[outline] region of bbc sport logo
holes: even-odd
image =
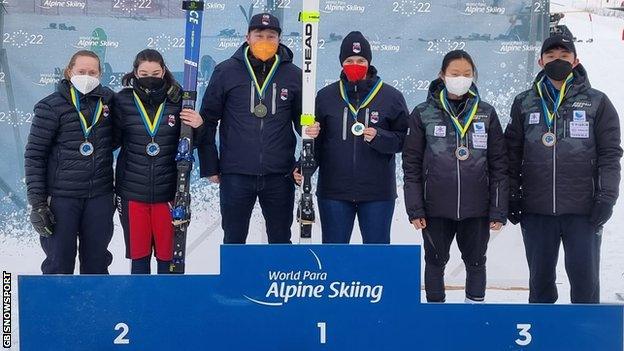
[[[285,305],[290,302],[305,299],[327,299],[331,300],[344,299],[356,299],[365,303],[376,304],[382,301],[384,286],[380,284],[370,284],[364,283],[357,279],[343,280],[330,280],[330,274],[323,269],[322,261],[316,253],[310,248],[309,251],[316,262],[318,270],[313,271],[309,270],[273,271],[268,272],[269,285],[262,298],[255,298],[248,295],[243,295],[243,297],[252,302],[263,306],[276,307],[280,307]]]

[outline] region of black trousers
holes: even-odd
[[[458,221],[444,218],[427,218],[427,227],[423,230],[425,258],[425,289],[428,302],[445,302],[444,270],[450,257],[450,247],[455,236],[466,267],[466,297],[475,301],[483,301],[485,296],[486,280],[486,252],[490,236],[489,219],[485,217],[481,218],[470,218]]]
[[[529,303],[553,303],[557,301],[558,295],[556,284],[556,268],[560,246],[563,242],[565,257],[565,268],[570,282],[572,303],[600,303],[600,292],[599,273],[601,238],[602,230],[594,227],[590,222],[588,216],[576,215],[568,215],[552,216],[529,214],[524,214],[521,223],[524,243],[530,274],[530,288]]]
[[[113,221],[114,207],[112,194],[108,194],[90,199],[55,197],[51,199],[50,208],[54,215],[56,220],[52,236],[48,238],[40,238],[41,245],[46,255],[41,267],[43,274],[74,274],[75,262],[77,252],[80,262],[80,274],[108,274],[108,268],[112,261],[112,254],[107,250],[113,234]]]

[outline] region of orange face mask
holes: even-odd
[[[267,61],[276,55],[278,48],[278,43],[273,42],[265,40],[261,40],[251,45],[250,46],[251,51],[254,56],[255,57],[264,62]]]

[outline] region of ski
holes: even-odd
[[[319,0],[303,0],[303,9],[299,18],[303,25],[302,51],[303,55],[302,78],[302,113],[301,117],[302,139],[300,162],[303,179],[300,189],[300,199],[298,207],[298,220],[300,227],[300,240],[311,240],[312,226],[315,221],[315,213],[311,180],[316,167],[316,162],[314,154],[314,139],[307,136],[304,132],[305,127],[315,124],[316,71],[318,46],[318,24],[320,19]]]
[[[191,199],[190,192],[190,176],[194,161],[193,150],[193,129],[182,122],[176,158],[177,168],[177,176],[176,193],[172,213],[174,229],[174,237],[173,258],[169,268],[171,273],[184,273],[185,269],[186,247],[187,232],[191,217],[190,203]],[[182,108],[195,109],[197,97],[197,82],[204,0],[199,1],[183,1],[183,9],[186,13],[186,22],[184,68],[182,103]]]

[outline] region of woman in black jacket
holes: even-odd
[[[410,132],[406,139],[403,151],[404,187],[405,202],[409,219],[416,229],[423,231],[425,256],[425,282],[427,301],[432,302],[445,302],[444,269],[449,259],[450,246],[455,235],[466,266],[466,302],[484,301],[486,278],[486,253],[490,229],[499,230],[506,221],[508,192],[507,161],[503,132],[494,108],[480,99],[475,84],[476,68],[469,54],[458,49],[445,55],[438,80],[432,81],[427,101],[417,106],[410,117]]]
[[[112,255],[107,249],[113,234],[113,157],[112,122],[108,107],[112,102],[114,93],[100,84],[101,69],[99,57],[93,52],[84,50],[74,54],[64,72],[64,79],[59,82],[56,91],[37,103],[25,153],[25,170],[28,200],[32,208],[30,219],[33,226],[40,235],[40,241],[46,257],[41,267],[44,274],[73,274],[77,250],[79,254],[81,274],[108,274],[108,267],[112,261]]]
[[[315,154],[319,167],[319,175],[317,193],[322,230],[323,243],[349,243],[356,215],[364,243],[377,244],[389,244],[391,227],[397,193],[395,154],[401,151],[407,129],[408,111],[403,95],[397,90],[382,81],[375,67],[371,65],[372,55],[370,44],[360,32],[350,32],[341,44],[340,58],[342,73],[339,81],[319,91],[316,100],[316,114],[320,127],[320,133],[315,142]],[[295,178],[300,178],[299,174],[295,174]]]
[[[124,230],[126,246],[126,256],[132,259],[131,273],[136,274],[149,274],[151,257],[153,248],[158,264],[158,273],[167,273],[173,253],[173,239],[174,231],[170,209],[175,195],[177,172],[175,159],[180,131],[180,122],[197,129],[204,123],[198,113],[192,110],[181,108],[181,88],[167,67],[161,54],[157,50],[147,49],[138,53],[133,64],[133,71],[123,77],[122,82],[126,88],[117,93],[114,108],[115,137],[121,147],[116,166],[116,190],[121,223]]]

